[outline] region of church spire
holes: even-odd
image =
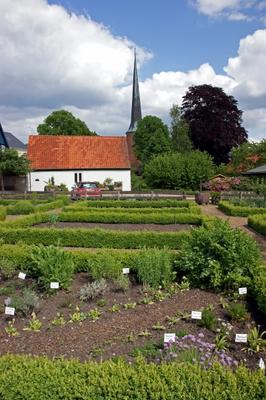
[[[0,147],[3,146],[7,148],[9,148],[9,146],[3,130],[1,123],[0,124]]]
[[[140,97],[139,87],[138,76],[137,68],[136,53],[136,48],[134,51],[134,63],[133,80],[132,99],[131,118],[131,122],[127,133],[136,131],[137,126],[137,122],[142,118],[141,108]]]

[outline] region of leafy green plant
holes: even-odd
[[[92,300],[98,297],[103,294],[107,287],[107,285],[106,280],[102,278],[98,281],[96,281],[89,283],[85,285],[80,288],[80,300],[85,301]]]
[[[113,304],[109,310],[109,311],[114,313],[115,312],[120,312],[120,308],[119,304]]]
[[[81,312],[80,308],[77,306],[74,313],[72,314],[70,314],[70,321],[69,321],[70,323],[81,322],[85,320],[87,316],[86,315],[84,312]]]
[[[99,319],[102,313],[96,308],[95,309],[91,309],[88,313],[88,315],[91,319],[94,322]]]
[[[1,257],[0,258],[0,277],[5,280],[5,279],[9,279],[15,274],[16,270],[16,266],[13,260],[3,256]]]
[[[182,291],[186,291],[190,289],[190,283],[188,279],[186,279],[188,278],[184,276],[182,279],[181,283],[178,284],[179,289]]]
[[[168,323],[168,325],[172,326],[176,324],[180,319],[180,317],[172,316],[166,316],[166,320]]]
[[[57,313],[56,317],[53,319],[52,324],[52,325],[57,326],[64,326],[66,322],[63,314],[61,313]]]
[[[215,347],[216,347],[218,351],[227,349],[229,345],[228,340],[228,335],[222,332],[221,332],[217,334],[215,338]]]
[[[145,295],[141,301],[139,302],[146,305],[148,305],[154,304],[153,298],[149,296]]]
[[[155,330],[162,330],[163,330],[163,331],[167,328],[159,322],[158,322],[152,326],[152,329]]]
[[[237,321],[243,321],[248,319],[248,313],[246,308],[244,304],[240,303],[234,303],[228,306],[228,312],[230,319]]]
[[[59,217],[58,214],[49,214],[49,221],[48,221],[50,225],[55,225],[58,221]]]
[[[37,318],[36,314],[33,312],[31,316],[31,318],[27,327],[26,327],[22,329],[26,331],[30,331],[39,332],[40,331],[42,326],[42,322],[38,319]]]
[[[15,319],[12,319],[14,320],[8,322],[8,326],[6,328],[5,326],[5,331],[9,337],[14,337],[19,336],[19,332],[17,330],[14,325],[15,321]]]
[[[259,352],[266,346],[266,339],[263,338],[266,337],[266,331],[260,332],[260,326],[256,327],[256,326],[252,328],[248,334],[248,344],[249,346],[247,350],[250,352],[258,353]]]
[[[131,303],[126,303],[122,306],[127,310],[130,309],[134,309],[136,307],[137,303],[135,302]]]
[[[159,345],[153,342],[149,342],[144,345],[143,346],[134,348],[129,354],[129,355],[133,357],[137,357],[141,356],[145,358],[151,359],[155,359],[158,355],[159,353],[160,347]]]
[[[159,287],[160,285],[164,286],[168,284],[172,281],[173,277],[171,258],[169,252],[165,249],[162,250],[157,248],[152,249],[146,249],[142,251],[136,256],[135,261],[135,267],[137,271],[139,281],[144,284],[148,285],[152,287]]]
[[[217,320],[217,319],[212,306],[207,306],[209,307],[205,307],[202,311],[202,319],[198,321],[199,326],[201,326],[211,330],[216,326]]]
[[[101,299],[97,301],[97,306],[102,307],[104,307],[107,303],[105,299]]]
[[[13,205],[8,206],[7,209],[7,214],[18,215],[23,215],[27,214],[34,213],[35,209],[34,205],[29,201],[27,200],[19,200]]]
[[[124,292],[127,292],[129,288],[130,281],[128,276],[123,274],[119,274],[113,281],[115,286],[117,290],[120,290]]]
[[[150,337],[151,335],[151,334],[146,328],[146,330],[139,332],[138,335],[140,337]]]
[[[34,311],[38,311],[40,302],[39,297],[36,292],[29,288],[24,288],[20,295],[14,295],[11,300],[11,306],[15,308],[17,313],[21,313],[22,315],[26,316]]]
[[[34,275],[38,277],[39,282],[47,289],[50,287],[50,282],[59,282],[61,287],[65,289],[69,287],[74,273],[74,264],[72,255],[64,250],[57,246],[51,245],[46,247],[42,245],[40,245],[33,248],[31,254],[31,270]]]

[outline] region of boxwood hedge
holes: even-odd
[[[266,236],[266,212],[264,215],[250,216],[248,219],[248,226],[249,226],[259,233],[265,236]]]
[[[194,204],[195,206],[195,203],[189,201],[179,200],[172,200],[166,199],[168,200],[86,200],[75,203],[74,207],[95,207],[100,208],[104,207],[104,208],[108,207],[112,208],[116,207],[121,208],[150,208],[181,207],[185,207],[187,208]]]
[[[220,201],[218,208],[226,214],[232,216],[237,216],[246,217],[250,215],[262,214],[266,214],[266,210],[265,208],[242,206],[237,205],[237,206],[233,204],[228,201]]]
[[[91,362],[83,363],[73,360],[55,360],[51,361],[45,358],[6,355],[0,358],[0,396],[2,400],[71,400],[75,399],[84,400],[167,400],[261,400],[266,398],[266,380],[263,371],[250,371],[244,367],[240,367],[234,372],[229,369],[216,365],[206,371],[197,365],[185,364],[169,364],[165,363],[160,365],[145,362],[139,359],[135,364],[131,365],[119,359],[117,362],[107,361],[98,364]]]

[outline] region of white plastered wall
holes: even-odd
[[[106,178],[111,178],[115,182],[122,181],[122,191],[131,191],[131,177],[130,170],[78,170],[58,171],[34,171],[29,174],[28,185],[28,191],[44,191],[44,187],[47,183],[46,182],[53,177],[56,185],[63,183],[67,186],[70,191],[75,182],[75,173],[82,174],[82,181],[94,181],[102,183],[104,182]]]

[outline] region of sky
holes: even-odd
[[[133,57],[133,48],[137,49],[141,101],[143,115],[156,115],[169,124],[169,110],[173,104],[182,105],[182,98],[191,85],[207,84],[222,87],[226,93],[235,97],[243,114],[243,125],[247,129],[250,140],[260,140],[266,137],[266,0],[112,0],[0,0],[1,23],[0,28],[0,121],[6,131],[10,131],[27,144],[29,134],[36,133],[37,126],[54,110],[65,109],[86,122],[89,128],[103,135],[124,135],[130,124]]]

